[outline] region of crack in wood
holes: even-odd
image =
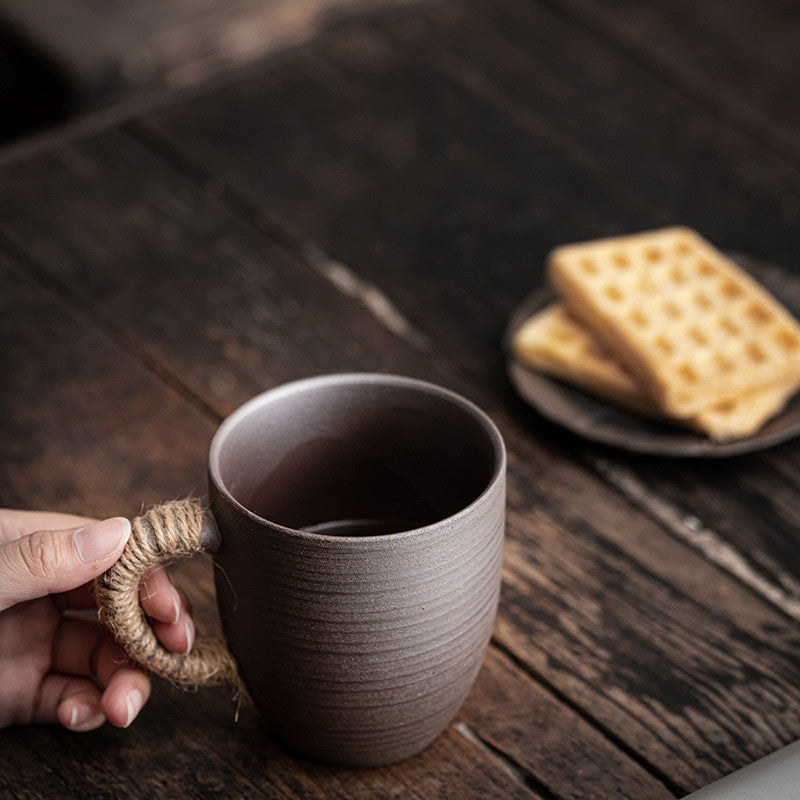
[[[709,561],[727,572],[791,619],[800,621],[800,601],[759,572],[750,561],[724,539],[721,534],[707,527],[695,516],[681,509],[675,504],[652,491],[630,471],[604,458],[588,458],[589,462],[600,476],[632,502],[661,524],[666,530],[699,552]],[[791,586],[795,583],[791,577],[778,572],[776,576],[779,582],[785,586]]]
[[[470,726],[461,719],[452,724],[452,729],[476,746],[512,778],[527,789],[534,791],[545,800],[557,800],[558,796],[505,753],[485,740]]]
[[[374,284],[359,277],[354,271],[344,264],[330,258],[315,244],[307,242],[302,244],[301,257],[339,291],[363,305],[377,321],[390,331],[420,351],[426,352],[431,349],[429,339],[408,320],[386,294]]]
[[[493,635],[490,645],[500,652],[514,665],[566,707],[597,731],[614,747],[663,784],[666,789],[677,798],[685,795],[686,791],[655,765],[611,729],[557,686],[523,657],[518,654],[509,646]],[[617,703],[615,698],[605,695],[610,702]]]

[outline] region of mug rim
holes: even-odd
[[[208,464],[209,477],[227,501],[259,525],[265,525],[289,535],[342,543],[393,541],[437,528],[467,515],[488,495],[505,472],[507,457],[505,443],[497,426],[489,416],[473,402],[454,391],[425,380],[391,373],[365,372],[345,372],[324,374],[290,381],[264,391],[242,404],[223,420],[214,435],[209,449]],[[484,488],[474,500],[454,513],[423,526],[393,533],[353,536],[328,534],[301,530],[276,523],[251,511],[233,496],[222,477],[220,465],[220,452],[228,435],[240,422],[267,402],[321,385],[330,386],[338,384],[355,385],[359,384],[397,386],[415,389],[424,394],[434,395],[445,399],[470,413],[488,434],[494,453],[494,463],[491,475]]]

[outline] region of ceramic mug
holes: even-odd
[[[466,696],[484,658],[498,603],[504,529],[506,456],[502,437],[493,422],[467,399],[430,383],[392,375],[356,373],[323,376],[289,383],[253,398],[225,420],[212,440],[208,466],[210,510],[163,520],[157,513],[134,520],[134,533],[120,560],[97,583],[101,613],[134,658],[175,680],[196,683],[242,682],[268,726],[291,746],[324,761],[353,766],[373,766],[400,761],[422,750],[448,725]],[[199,638],[187,657],[171,653],[159,644],[137,602],[138,580],[153,564],[198,550],[214,551],[217,601],[226,643]]]

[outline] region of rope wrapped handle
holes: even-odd
[[[132,659],[173,682],[192,686],[233,685],[242,695],[246,693],[236,662],[224,641],[220,637],[197,636],[189,653],[184,655],[172,652],[161,644],[139,603],[138,593],[140,580],[153,568],[169,560],[214,551],[219,548],[219,534],[212,516],[195,500],[188,499],[157,505],[133,520],[131,535],[118,561],[95,581],[95,595],[102,619]]]

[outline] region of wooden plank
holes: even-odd
[[[668,214],[668,219],[697,227],[721,246],[792,267],[794,240],[792,221],[797,219],[798,170],[737,128],[726,117],[665,84],[579,24],[574,24],[543,7],[517,0],[491,4],[481,0],[465,0],[461,3],[436,6],[420,15],[403,15],[391,29],[381,29],[411,58],[430,59],[504,111],[521,126],[528,117],[544,117],[564,148],[580,148],[604,166],[606,178],[634,190],[646,212]]]
[[[607,37],[633,58],[663,79],[725,114],[732,121],[797,163],[800,155],[797,143],[800,130],[800,113],[793,101],[798,89],[797,73],[800,66],[797,44],[800,21],[796,4],[782,0],[758,3],[741,0],[694,3],[683,0],[675,2],[660,1],[644,4],[619,0],[599,3],[594,0],[571,0],[560,5],[560,11],[574,14],[600,34]]]
[[[241,85],[239,102],[226,92],[226,113],[258,114],[258,136],[267,136],[276,159],[249,157],[257,149],[244,132],[233,146],[219,146],[225,128],[214,123],[214,95],[159,116],[159,123],[213,170],[263,205],[282,222],[323,244],[338,257],[375,277],[454,359],[494,381],[501,381],[496,347],[508,312],[541,278],[541,262],[548,249],[557,241],[658,225],[666,221],[657,208],[673,204],[683,220],[696,225],[725,248],[754,252],[762,258],[780,255],[790,269],[797,244],[794,227],[785,225],[789,187],[799,185],[796,173],[678,93],[670,91],[583,30],[519,2],[501,4],[450,4],[396,20],[390,33],[410,55],[403,62],[365,28],[351,26],[350,35],[325,45],[325,60],[309,63],[309,78],[275,76]],[[704,519],[703,504],[685,488],[696,487],[709,511],[718,505],[718,486],[730,485],[727,476],[708,492],[697,467],[676,472],[670,465],[653,468],[651,489],[672,497],[678,518],[699,519],[750,556],[755,580],[764,575],[788,608],[798,600],[796,560],[784,563],[797,523],[797,495],[787,486],[788,497],[775,504],[771,481],[756,459],[746,481],[758,487],[732,497],[732,512]],[[594,181],[571,163],[576,145],[609,159],[608,185],[617,187],[616,173],[646,196],[633,210],[597,177]],[[393,151],[380,171],[381,129],[406,131],[403,161]],[[437,109],[444,108],[455,124],[457,147],[444,148],[433,135]],[[259,111],[288,99],[288,92],[306,99],[290,118],[273,124]],[[339,161],[350,177],[345,198],[324,182]],[[343,223],[343,217],[364,212],[373,237]],[[552,131],[535,135],[526,121],[543,113]],[[753,511],[753,491],[763,504],[777,508],[769,519]],[[796,285],[778,281],[779,294],[797,302]],[[685,157],[711,149],[716,152],[698,167]],[[452,287],[445,277],[454,262],[461,268],[458,284]],[[408,253],[408,242],[432,242],[423,252]],[[322,135],[312,121],[315,112],[329,120]],[[687,202],[675,202],[674,187],[684,182]],[[434,61],[459,84],[453,87],[429,63]],[[561,158],[552,140],[560,135],[569,154]],[[509,130],[496,124],[496,112],[510,117]],[[529,227],[509,230],[509,219],[530,222]],[[541,217],[524,216],[538,199]],[[593,113],[591,126],[579,124],[588,107]],[[582,61],[575,63],[560,52],[580,52]],[[660,159],[653,159],[653,142],[663,143]],[[328,202],[326,214],[313,214],[324,197]],[[469,86],[480,97],[471,99],[458,86]],[[431,300],[427,317],[417,298]],[[418,282],[406,280],[410,269],[421,275]],[[563,208],[541,196],[564,198]],[[677,119],[682,141],[672,141]],[[780,449],[792,462],[793,445]],[[714,198],[701,205],[697,197],[703,193]],[[354,132],[346,120],[362,120]],[[426,85],[427,96],[411,90]],[[400,195],[402,207],[387,199]],[[444,276],[431,286],[429,275]],[[636,471],[649,467],[635,460]],[[456,291],[462,301],[448,302]],[[536,182],[518,177],[536,174]]]
[[[372,30],[355,25],[316,51],[270,73],[147,118],[177,150],[196,160],[257,204],[258,212],[304,240],[317,243],[333,257],[379,285],[417,327],[434,332],[436,347],[476,374],[498,376],[497,359],[487,362],[485,351],[495,348],[503,331],[497,308],[487,316],[482,298],[488,293],[510,310],[519,298],[519,284],[531,289],[541,281],[543,255],[579,225],[596,235],[615,226],[633,226],[641,216],[618,186],[587,177],[585,166],[564,157],[559,146],[520,130],[426,59],[402,60]],[[227,112],[241,116],[234,141],[218,119]],[[424,287],[405,279],[410,270],[426,277]],[[422,299],[437,309],[435,319],[424,310]],[[480,342],[481,348],[463,346],[465,337]],[[517,281],[513,291],[505,294],[507,278]],[[263,162],[257,163],[253,150],[263,149]],[[461,296],[459,303],[449,302],[454,288]],[[276,117],[274,107],[292,110]],[[454,274],[464,289],[452,286]]]
[[[0,325],[3,382],[0,397],[0,506],[56,510],[99,517],[117,514],[135,514],[146,505],[191,491],[205,490],[204,464],[214,425],[174,393],[155,381],[136,359],[113,348],[103,332],[78,320],[12,268],[8,258],[1,255],[2,281]],[[121,356],[126,368],[116,368]]]
[[[0,440],[4,504],[102,515],[137,512],[141,503],[181,495],[198,487],[213,423],[199,413],[194,406],[162,384],[102,331],[32,283],[6,256],[0,255],[3,313],[0,319],[0,349],[4,354]],[[46,798],[73,797],[88,790],[95,796],[149,797],[166,793],[175,797],[304,797],[391,797],[396,792],[415,797],[534,797],[539,796],[509,776],[493,757],[450,729],[425,753],[397,767],[351,772],[302,761],[267,736],[253,708],[244,708],[239,723],[234,720],[235,707],[225,691],[181,692],[157,680],[155,694],[140,720],[127,732],[107,727],[96,733],[77,736],[55,727],[12,728],[0,733],[0,788],[15,797]],[[211,579],[209,570],[193,564],[178,570],[202,585],[195,593],[201,619],[210,616]]]
[[[800,309],[800,290],[793,256],[798,244],[792,200],[800,187],[800,174],[739,132],[731,131],[726,119],[707,112],[610,51],[583,30],[531,10],[528,5],[509,0],[503,4],[474,4],[436,8],[436,47],[432,47],[420,20],[409,19],[393,27],[392,34],[411,43],[413,57],[439,59],[450,74],[470,69],[485,76],[480,95],[503,97],[508,112],[519,119],[534,109],[545,114],[560,135],[609,158],[621,170],[625,169],[646,203],[668,203],[669,174],[686,184],[686,214],[674,221],[691,223],[753,268],[776,295]],[[626,458],[613,480],[624,492],[632,488],[624,475],[632,470],[647,481],[633,493],[647,505],[650,497],[669,498],[674,533],[690,540],[698,526],[722,537],[750,560],[741,574],[753,586],[766,579],[766,590],[786,612],[796,617],[800,596],[794,532],[799,524],[797,484],[783,476],[793,476],[797,445],[791,444],[755,459],[746,458],[707,466],[682,464]],[[557,46],[583,54],[580,71],[556,52]],[[660,224],[658,215],[646,211],[637,227],[644,228]],[[592,108],[592,126],[581,125],[576,109]],[[495,289],[493,307],[506,300],[511,284]],[[694,158],[711,146],[716,154],[698,167]],[[678,138],[668,136],[680,118],[685,121]],[[540,74],[542,81],[525,81],[525,74]],[[702,208],[696,198],[699,192],[710,198]],[[518,297],[527,290],[518,280],[515,291]],[[738,493],[725,490],[734,482],[742,488]],[[652,142],[659,142],[658,158],[653,158]],[[779,258],[782,269],[768,262]],[[572,238],[593,235],[576,232]]]
[[[4,175],[9,182],[28,174],[18,203],[2,202],[9,247],[24,245],[27,255],[53,268],[54,246],[58,251],[57,288],[79,303],[90,303],[99,319],[144,358],[169,365],[169,379],[190,395],[203,397],[211,413],[223,417],[246,398],[280,382],[323,372],[374,369],[411,373],[420,372],[417,353],[402,349],[392,350],[394,335],[372,319],[368,336],[363,329],[342,330],[341,320],[352,301],[235,215],[220,210],[212,186],[200,191],[184,177],[164,172],[163,162],[122,134],[110,134],[75,148],[70,147]],[[51,199],[51,218],[60,232],[57,240],[39,228],[34,216],[17,212],[28,201],[36,206],[48,195]],[[125,338],[123,327],[149,332],[135,343]],[[115,174],[106,174],[107,163],[118,162]],[[187,323],[197,334],[186,336]],[[242,305],[243,290],[250,300]]]
[[[635,770],[626,756],[578,715],[571,715],[571,726],[564,726],[565,706],[522,672],[501,651],[491,648],[479,677],[459,716],[492,747],[498,749],[516,765],[536,775],[548,791],[560,797],[604,800],[610,796],[617,798],[673,798],[672,793],[659,781],[642,768]]]
[[[495,760],[450,727],[423,753],[400,764],[376,769],[352,769],[332,767],[309,760],[295,752],[291,752],[267,734],[252,707],[244,707],[237,722],[229,716],[213,720],[228,731],[228,737],[214,739],[212,746],[215,754],[226,763],[238,768],[257,790],[271,796],[320,798],[341,797],[358,799],[395,797],[399,794],[421,800],[431,797],[454,798],[462,796],[473,798],[489,797],[538,798],[538,794],[499,768]],[[203,703],[194,703],[180,725],[201,730],[208,722],[208,713]],[[203,690],[202,696],[220,693]]]
[[[317,800],[334,797],[357,799],[403,797],[419,798],[471,798],[504,797],[533,800],[540,796],[499,769],[493,758],[450,728],[422,754],[399,765],[373,770],[345,770],[305,760],[268,737],[253,708],[245,708],[235,722],[230,701],[220,691],[202,690],[190,696],[159,681],[153,696],[137,722],[128,730],[105,728],[82,737],[59,728],[41,726],[9,729],[0,733],[3,749],[0,759],[6,769],[0,781],[0,788],[10,796],[27,800],[57,800],[90,794],[94,797],[150,798],[167,794],[176,798],[299,798]]]
[[[0,0],[0,18],[55,63],[70,86],[70,100],[77,109],[97,108],[118,101],[128,95],[147,91],[181,88],[316,37],[340,17],[412,0],[269,0],[260,3],[249,0],[170,0],[161,3],[148,0],[118,4],[94,3],[83,0],[42,0],[35,9],[23,0]]]
[[[543,255],[558,242],[679,221],[695,225],[723,248],[780,261],[791,270],[798,244],[790,203],[800,186],[798,173],[715,115],[668,88],[583,29],[526,3],[509,0],[501,4],[472,2],[438,5],[420,14],[398,16],[388,33],[402,53],[398,55],[372,27],[356,23],[299,63],[155,116],[160,131],[273,218],[378,282],[441,350],[484,380],[503,384],[498,344],[508,313],[541,280]],[[791,614],[800,599],[798,561],[792,557],[800,496],[792,480],[797,444],[757,457],[707,466],[623,457],[621,465],[646,481],[635,498],[648,506],[648,495],[670,499],[674,534],[695,541],[693,527],[706,527],[746,556],[745,576]],[[788,300],[798,301],[797,283],[777,279],[770,285]],[[269,109],[290,106],[293,114],[274,120]],[[238,117],[236,140],[227,139],[229,118]],[[733,481],[742,485],[741,493],[719,492]],[[608,477],[592,449],[587,457]],[[631,493],[619,474],[614,485]],[[779,467],[763,468],[777,458]]]
[[[303,113],[294,106],[294,118],[285,118],[271,125],[256,109],[280,106],[281,97],[297,96],[297,86],[313,86],[313,78],[303,81],[293,71],[290,76],[272,76],[243,83],[238,92],[226,91],[224,99],[206,98],[165,116],[160,121],[175,134],[173,142],[188,141],[188,153],[205,161],[214,173],[224,177],[248,197],[259,197],[262,210],[288,220],[296,229],[305,221],[305,234],[314,238],[319,231],[330,231],[322,243],[338,257],[340,257],[372,276],[384,265],[404,266],[409,309],[416,309],[416,320],[443,349],[462,363],[471,357],[487,360],[487,351],[473,335],[473,328],[452,328],[452,308],[457,305],[470,311],[463,313],[463,319],[480,317],[482,326],[488,318],[498,332],[511,305],[510,298],[522,294],[520,275],[528,275],[520,269],[520,255],[510,261],[506,270],[502,255],[490,261],[500,268],[491,275],[502,287],[482,291],[490,283],[485,277],[472,281],[478,269],[462,271],[456,285],[433,281],[433,293],[438,287],[447,285],[447,293],[462,300],[458,304],[440,299],[446,292],[439,287],[440,297],[431,298],[431,263],[426,252],[421,256],[417,245],[421,238],[409,234],[432,218],[438,222],[447,217],[432,215],[431,208],[419,210],[412,203],[375,210],[375,198],[393,197],[399,180],[400,190],[407,186],[424,187],[423,197],[439,201],[436,210],[445,208],[449,183],[441,179],[430,184],[431,176],[440,176],[432,164],[433,155],[460,151],[453,145],[448,150],[440,136],[416,136],[420,119],[425,119],[426,108],[446,108],[454,115],[460,103],[470,101],[469,93],[458,92],[440,71],[419,65],[419,59],[410,58],[397,65],[380,41],[358,30],[343,44],[341,39],[332,46],[351,53],[350,61],[326,52],[326,58],[334,64],[327,71],[315,69],[320,87],[317,95],[304,93],[303,95],[312,108],[317,104],[318,118],[328,119],[326,129],[333,141],[333,161],[326,164],[322,149],[318,155],[306,122],[313,118],[313,111]],[[391,163],[384,170],[379,169],[378,146],[364,148],[365,134],[386,129],[396,132],[412,131],[408,138],[414,147],[404,145],[390,151],[393,159],[400,152],[400,164]],[[452,239],[437,243],[450,264],[474,257],[469,251],[474,230],[462,220],[453,225]],[[764,197],[771,197],[778,184],[776,168],[768,175],[761,194],[745,192],[734,183],[733,202],[757,213]],[[758,519],[756,504],[739,503],[722,520],[733,533],[742,529],[741,518],[747,518],[747,525],[759,526],[767,541],[771,533]],[[474,170],[479,177],[492,174],[487,161],[495,166],[508,151],[506,146],[513,138],[501,135]],[[213,121],[215,117],[229,122],[233,115],[239,114],[237,141],[219,147],[224,128]],[[275,162],[255,142],[247,142],[248,130],[259,130],[260,140],[277,146],[268,152],[278,152]],[[388,269],[380,274],[380,285],[390,284],[393,298],[400,292],[400,283],[392,284]],[[368,221],[370,236],[365,235],[366,222],[355,231],[344,225],[344,217]],[[554,177],[543,183],[543,191],[554,197],[560,191]],[[794,529],[794,521],[787,519],[785,529],[777,532],[786,542]],[[643,212],[628,212],[642,221],[639,225],[653,224],[653,218]],[[339,75],[348,69],[360,77],[339,84]],[[570,159],[559,159],[553,173],[564,168],[569,175]],[[293,143],[295,158],[290,158],[291,151],[280,151],[281,142]],[[473,121],[488,113],[484,104],[479,105],[481,113],[475,112],[468,119]],[[477,199],[470,220],[480,219]],[[597,190],[591,180],[585,180],[590,196]],[[313,191],[317,208],[325,206],[315,217],[311,196]],[[409,270],[417,270],[420,279],[409,281]],[[674,473],[676,488],[686,473]],[[402,250],[410,241],[415,249],[410,254]],[[759,496],[767,496],[769,487],[762,484]],[[455,339],[462,338],[462,346],[455,351]],[[700,477],[705,467],[692,465]],[[426,76],[425,79],[409,79],[409,74]],[[522,61],[530,73],[536,66]],[[772,745],[764,741],[759,746],[768,750]],[[332,101],[331,89],[341,89]],[[700,117],[706,126],[711,126],[708,117]],[[654,202],[658,193],[649,186]],[[214,102],[223,104],[214,114]],[[398,233],[398,220],[406,226]],[[338,220],[338,230],[328,220]],[[740,764],[751,756],[740,755]],[[684,113],[698,113],[687,106]],[[342,141],[337,140],[336,133],[342,131]],[[358,89],[362,79],[367,89]],[[336,116],[336,108],[346,107]],[[637,469],[647,469],[647,465],[637,465]],[[432,232],[429,241],[437,242]],[[390,248],[386,242],[399,243]],[[619,206],[610,207],[619,214]],[[442,41],[437,30],[436,42]],[[502,283],[510,276],[512,283]],[[793,452],[790,447],[781,452]],[[283,180],[282,188],[276,185]]]
[[[197,387],[212,407],[223,407],[253,386],[283,379],[293,372],[283,365],[314,361],[316,349],[344,352],[354,365],[364,360],[435,378],[474,397],[496,416],[511,447],[509,541],[504,592],[497,633],[504,646],[603,733],[609,735],[677,793],[693,788],[799,735],[800,723],[792,713],[798,645],[792,624],[665,533],[568,456],[575,451],[568,439],[542,437],[492,392],[460,381],[444,365],[387,331],[358,299],[348,298],[304,264],[283,253],[151,153],[115,133],[72,147],[67,157],[53,155],[4,171],[0,183],[14,186],[22,212],[3,204],[4,235],[35,257],[44,281],[49,275],[75,302],[86,303],[97,319],[127,331],[143,352],[157,353],[165,373],[179,376],[185,387]],[[205,363],[223,362],[225,339],[207,325],[218,304],[228,311],[223,330],[239,334],[254,326],[269,332],[272,316],[255,314],[269,292],[275,318],[282,320],[282,359],[274,363],[271,349],[230,354],[225,364],[235,379],[227,394],[219,392]],[[257,254],[257,260],[219,261],[208,254],[220,231]],[[580,747],[580,759],[599,753],[596,743]],[[634,782],[641,777],[640,767],[627,761]],[[165,247],[164,229],[181,249]],[[554,788],[568,796],[574,783]],[[171,271],[168,281],[157,276],[167,266]],[[510,735],[507,748],[518,747],[518,739]],[[720,653],[730,655],[720,670]]]

